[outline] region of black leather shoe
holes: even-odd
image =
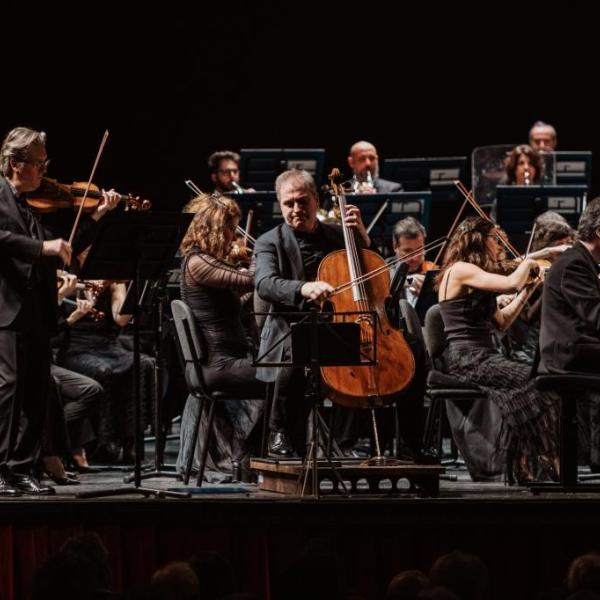
[[[292,457],[295,453],[293,446],[288,436],[285,432],[271,432],[269,438],[269,445],[268,447],[269,455],[277,457]]]
[[[55,494],[55,489],[50,486],[44,486],[32,475],[13,472],[9,481],[10,485],[23,494],[34,495],[51,495]]]
[[[0,474],[0,497],[10,498],[13,497],[17,497],[22,494],[7,480],[1,472]]]

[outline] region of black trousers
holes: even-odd
[[[49,335],[42,307],[32,302],[16,321],[14,330],[0,330],[0,470],[10,467],[19,472],[28,472],[39,457],[44,423],[48,399],[51,360]]]
[[[95,435],[90,419],[100,410],[103,393],[102,386],[92,378],[86,376],[53,364],[51,370],[53,389],[50,394],[50,402],[47,414],[42,451],[42,455],[67,455],[73,449],[82,447],[95,439]]]

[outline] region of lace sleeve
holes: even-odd
[[[254,290],[254,273],[250,271],[240,271],[229,265],[211,256],[204,254],[195,254],[188,259],[185,275],[186,283],[191,284],[201,284],[211,287],[231,289],[241,294]]]

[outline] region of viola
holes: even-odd
[[[328,282],[335,287],[350,281],[355,282],[339,293],[331,296],[328,300],[336,313],[354,312],[358,311],[362,314],[351,317],[333,317],[337,320],[347,321],[351,318],[361,326],[361,356],[376,358],[376,364],[344,367],[322,367],[321,372],[327,396],[337,403],[350,407],[372,408],[389,404],[396,400],[398,393],[407,387],[414,376],[415,364],[412,352],[401,331],[391,326],[386,313],[386,300],[389,296],[390,281],[389,272],[383,258],[374,252],[358,248],[353,233],[345,223],[346,205],[343,189],[333,181],[339,173],[336,168],[330,177],[340,207],[344,231],[345,249],[332,252],[321,261],[316,279]],[[377,276],[368,279],[363,275],[376,270],[381,271]]]
[[[85,195],[85,201],[83,207],[83,212],[94,212],[103,196],[101,190],[94,184],[90,185],[87,195],[85,193],[88,184],[84,182],[75,182],[71,184],[60,183],[55,179],[43,178],[42,183],[38,189],[28,194],[27,203],[32,209],[40,213],[47,213],[54,212],[60,209],[70,209],[79,210]],[[129,194],[120,196],[120,200],[125,203],[125,210],[133,210],[143,211],[151,209],[151,202]]]

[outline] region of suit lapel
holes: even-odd
[[[292,279],[304,280],[305,276],[303,263],[299,246],[291,228],[287,224],[283,224],[281,229],[283,245],[283,250],[289,261],[292,272],[290,275]]]

